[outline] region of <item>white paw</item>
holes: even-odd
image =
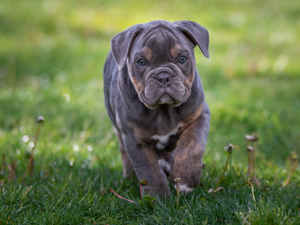
[[[193,191],[194,188],[190,188],[185,184],[180,184],[179,189],[180,192],[183,193],[187,194],[192,191]],[[178,185],[176,184],[174,184],[175,189],[177,190]]]

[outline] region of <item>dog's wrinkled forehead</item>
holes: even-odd
[[[164,56],[166,58],[171,49],[175,47],[180,45],[180,41],[177,34],[177,36],[176,36],[168,29],[167,29],[159,27],[150,30],[146,33],[145,31],[145,35],[141,34],[140,40],[143,40],[139,42],[137,41],[134,45],[132,53],[134,54],[135,50],[139,51],[139,49],[143,49],[143,52],[146,56],[147,60],[151,60],[150,59],[153,55]]]
[[[209,56],[208,50],[209,40],[209,35],[206,29],[197,23],[190,21],[176,21],[173,23],[166,21],[153,21],[145,24],[137,24],[114,36],[111,41],[112,54],[120,70],[125,65],[126,59],[131,53],[133,54],[134,50],[140,49],[147,47],[153,51],[152,53],[162,55],[159,53],[164,53],[163,55],[172,48],[176,48],[180,46],[188,47],[191,51],[197,44],[204,55],[208,58]]]
[[[175,25],[171,24],[168,26],[167,26],[163,23],[161,23],[155,26],[148,26],[144,31],[142,34],[143,39],[145,40],[141,41],[149,47],[155,47],[152,45],[159,44],[169,45],[174,45],[178,38],[178,30],[173,26]],[[176,34],[177,32],[177,36]]]
[[[178,38],[173,35],[169,30],[162,28],[157,28],[155,29],[154,29],[146,35],[145,34],[143,44],[148,47],[154,49],[158,47],[162,47],[164,46],[168,48],[176,44]]]
[[[169,56],[176,57],[178,52],[183,48],[187,49],[189,45],[190,47],[190,51],[194,50],[193,49],[193,44],[186,44],[187,40],[185,36],[171,23],[166,26],[165,23],[159,23],[154,26],[149,26],[141,33],[139,35],[135,41],[134,40],[132,51],[130,52],[130,56],[134,56],[137,52],[138,55],[142,54],[149,61],[155,57],[156,61],[168,60]]]

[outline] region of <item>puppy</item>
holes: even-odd
[[[201,177],[202,165],[202,157],[206,146],[210,120],[210,111],[206,102],[201,81],[195,65],[194,47],[198,46],[204,55],[208,58],[209,35],[207,30],[195,22],[187,21],[177,21],[173,23],[166,21],[155,21],[144,24],[139,24],[131,27],[113,37],[111,41],[111,50],[107,58],[104,68],[104,87],[106,108],[118,139],[123,163],[123,176],[128,177],[135,173],[140,180],[145,179],[148,183],[144,190],[147,194],[164,196],[169,195],[170,191],[166,177],[170,175],[170,179],[177,189],[175,179],[180,177],[180,192],[188,193],[196,187]]]

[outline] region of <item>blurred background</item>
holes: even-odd
[[[203,83],[207,101],[212,111],[211,129],[204,161],[208,166],[216,165],[222,166],[225,160],[223,147],[229,142],[235,146],[233,158],[237,168],[241,171],[246,168],[247,155],[244,134],[255,132],[260,138],[257,151],[258,163],[257,173],[263,173],[265,167],[269,166],[284,171],[283,167],[290,155],[290,151],[300,151],[300,124],[299,120],[300,102],[300,2],[296,0],[283,1],[277,0],[244,0],[190,1],[168,0],[163,1],[127,0],[67,0],[63,1],[49,0],[31,0],[17,1],[1,0],[0,5],[0,154],[5,154],[8,161],[17,160],[19,172],[24,171],[28,162],[25,155],[32,149],[37,124],[34,122],[39,115],[46,117],[35,152],[36,158],[35,163],[41,176],[59,163],[71,171],[73,164],[84,170],[95,168],[99,171],[107,169],[120,178],[122,167],[116,139],[104,107],[103,84],[103,66],[110,47],[110,39],[116,34],[132,25],[161,19],[170,21],[189,20],[197,22],[208,29],[210,36],[210,58],[206,59],[196,47],[197,67]]]

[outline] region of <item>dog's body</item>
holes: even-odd
[[[209,129],[210,111],[206,103],[201,81],[195,66],[194,48],[197,44],[205,56],[208,57],[208,32],[202,27],[194,22],[182,21],[173,23],[165,21],[154,21],[149,23],[136,25],[115,36],[111,42],[112,49],[108,56],[104,69],[104,87],[106,108],[119,140],[123,163],[123,176],[127,177],[135,172],[139,179],[146,179],[149,183],[144,189],[152,194],[168,195],[170,191],[166,175],[170,175],[172,183],[176,185],[175,178],[180,178],[180,191],[187,193],[196,187],[200,179],[202,167],[202,158],[205,148]]]

